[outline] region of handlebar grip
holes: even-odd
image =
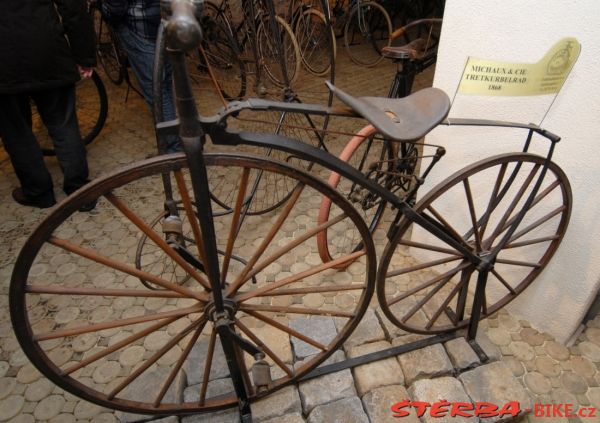
[[[166,15],[170,15],[166,28],[166,35],[167,47],[174,50],[187,51],[196,48],[201,42],[202,32],[196,16],[200,12],[203,0],[161,0],[161,8]]]

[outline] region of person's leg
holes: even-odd
[[[80,134],[76,112],[75,84],[68,86],[37,92],[32,95],[39,112],[53,142],[57,158],[64,175],[63,189],[68,195],[88,182],[88,167],[85,147]]]
[[[42,152],[31,129],[31,115],[30,100],[28,94],[11,94],[9,95],[0,95],[0,133],[5,149],[9,155],[13,167],[21,185],[22,194],[27,198],[47,207],[54,204],[53,182],[44,162]]]
[[[145,100],[150,108],[151,112],[153,111],[153,67],[155,52],[155,42],[144,38],[130,31],[127,27],[123,25],[117,29],[117,33],[122,46],[127,54],[130,65],[136,77]],[[166,64],[162,84],[163,102],[162,107],[164,120],[171,120],[176,118],[175,108],[173,102],[171,71],[170,65]],[[169,136],[166,138],[167,146],[167,152],[181,151],[181,146],[179,137],[175,136]]]

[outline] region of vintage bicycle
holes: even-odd
[[[446,123],[520,129],[526,134],[523,151],[495,156],[466,167],[424,195],[414,206],[371,177],[326,152],[281,135],[239,131],[227,125],[241,113],[263,110],[367,120],[391,143],[415,142],[444,121],[451,103],[441,89],[425,89],[402,99],[354,97],[331,85],[330,89],[347,106],[339,108],[253,99],[230,103],[215,116],[198,116],[187,72],[185,53],[198,47],[202,35],[194,13],[200,2],[174,0],[163,4],[172,14],[166,31],[173,71],[179,120],[158,124],[159,134],[179,132],[186,153],[160,156],[134,164],[97,179],[65,200],[33,231],[16,261],[10,287],[10,313],[17,339],[30,360],[48,378],[67,391],[100,405],[131,412],[151,414],[180,414],[213,411],[238,405],[243,421],[251,421],[250,403],[307,376],[345,341],[362,318],[375,289],[382,309],[398,325],[420,333],[447,333],[468,325],[470,334],[477,329],[477,322],[516,298],[546,266],[564,236],[571,209],[571,191],[565,174],[550,160],[559,137],[535,125],[459,119]],[[378,270],[373,240],[364,220],[344,195],[314,175],[289,163],[235,151],[243,144],[281,151],[356,183],[394,207],[401,217],[390,229]],[[255,170],[291,188],[291,195],[278,208],[259,215],[248,215],[248,188]],[[167,257],[188,277],[182,284],[161,273],[164,266],[137,268],[131,264],[132,249],[141,234],[156,246],[153,256]],[[344,236],[349,230],[361,234],[351,251],[336,249],[330,262],[319,261],[315,236],[326,229]],[[440,201],[459,191],[465,200],[466,214],[459,227],[444,216]],[[312,209],[327,197],[333,206],[328,220],[320,225]],[[406,262],[410,249],[446,255],[416,263]],[[444,264],[451,267],[434,276],[412,279],[410,273]],[[99,198],[96,215],[77,214],[78,207]],[[225,210],[213,199],[228,191],[233,194],[233,206]],[[548,146],[545,157],[527,152],[532,143]],[[206,135],[214,144],[230,151],[207,152]],[[519,275],[502,270],[506,265],[524,269]],[[159,228],[149,226],[157,215],[164,217]],[[164,196],[165,179],[173,188],[172,196]],[[424,242],[408,237],[420,231],[425,234]],[[152,289],[140,283],[140,279],[163,289]],[[539,258],[523,258],[531,249]],[[351,262],[347,272],[335,268]],[[252,195],[269,195],[268,188]],[[440,300],[429,308],[429,298]],[[513,251],[521,258],[505,257]],[[180,392],[187,385],[185,398]]]

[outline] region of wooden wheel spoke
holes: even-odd
[[[426,244],[413,241],[404,240],[400,240],[397,244],[401,245],[437,252],[448,254],[454,256],[458,256],[458,251],[442,247]]]
[[[216,337],[216,331],[213,326],[213,329],[210,336],[204,370],[201,389],[199,397],[199,404],[202,405],[205,403],[210,373],[212,366],[212,362],[215,349]]]
[[[338,258],[320,265],[292,275],[283,279],[266,285],[262,287],[237,296],[237,301],[244,301],[257,296],[274,290],[283,286],[288,285],[297,281],[343,264],[349,262],[353,261],[367,253],[363,250],[362,250]]]
[[[478,223],[480,238],[484,236],[485,231],[491,215],[499,203],[503,196],[498,197],[498,195],[508,164],[504,162],[500,168],[489,200],[485,211],[481,217]],[[505,186],[502,190],[504,191],[508,189],[512,183],[512,181],[509,177],[509,180]],[[465,236],[470,236],[470,233]]]
[[[396,297],[395,297],[388,302],[388,306],[391,306],[402,300],[407,298],[423,290],[424,289],[448,278],[448,280],[455,275],[455,274],[468,267],[471,264],[468,262],[464,262],[452,269],[436,277],[429,281],[427,281],[420,285],[412,289],[411,289]]]
[[[560,236],[556,235],[552,236],[544,237],[532,239],[519,242],[515,242],[509,241],[509,244],[505,245],[504,249],[513,248],[517,248],[536,244],[541,243],[554,241],[560,239]]]
[[[165,240],[144,222],[126,206],[124,202],[111,193],[106,193],[105,198],[115,207],[157,245],[175,262],[185,270],[188,274],[202,285],[205,289],[210,290],[210,286],[208,282],[188,263],[172,248],[167,244]]]
[[[481,251],[482,247],[481,238],[478,227],[476,213],[471,190],[468,178],[465,178],[463,182],[464,187],[468,205],[470,217],[471,218],[472,228],[475,240],[476,246],[478,251]]]
[[[231,257],[240,219],[240,217],[246,193],[250,169],[244,167],[233,213],[232,222],[231,221],[230,231],[224,256],[221,276],[221,280],[225,282]]]
[[[33,340],[39,342],[43,341],[88,333],[125,326],[172,317],[181,317],[185,315],[203,311],[201,307],[197,305],[181,309],[134,317],[116,320],[111,322],[105,322],[73,328],[63,329],[51,332],[33,335]]]
[[[193,336],[190,339],[181,355],[178,360],[174,366],[171,370],[169,375],[167,379],[164,383],[159,393],[155,399],[154,403],[154,407],[158,407],[168,390],[171,386],[177,374],[180,370],[199,337],[205,326],[207,321],[205,319],[196,329]]]
[[[363,284],[360,285],[356,284],[353,284],[345,286],[333,285],[329,285],[309,287],[296,288],[284,289],[278,289],[266,292],[262,292],[256,295],[256,297],[269,296],[303,295],[305,294],[325,292],[334,292],[349,291],[362,290],[367,287]]]
[[[116,387],[107,395],[107,399],[112,399],[120,392],[128,386],[151,366],[155,363],[189,333],[201,325],[205,324],[205,318],[203,317],[196,321],[192,322],[178,334],[176,335],[150,357],[144,361],[142,365],[137,368]]]
[[[488,241],[488,245],[485,246],[485,248],[489,248],[489,247],[497,237],[503,230],[505,224],[511,215],[523,196],[541,165],[536,164],[532,169],[521,187],[513,199],[511,203],[498,223]]]
[[[34,285],[25,285],[25,292],[29,293],[48,294],[67,295],[90,296],[103,296],[126,297],[170,298],[188,298],[189,296],[180,293],[167,291],[155,290],[124,289],[88,288],[81,287],[77,288],[68,287],[64,288],[48,285]]]
[[[274,238],[278,232],[294,206],[303,190],[305,185],[301,183],[298,183],[278,218],[261,244],[236,279],[226,291],[226,295],[233,295],[245,282],[252,278],[247,276]]]
[[[492,269],[491,272],[513,295],[517,295],[517,293],[511,285],[494,269]]]
[[[461,280],[452,290],[449,294],[447,298],[443,301],[439,308],[437,309],[428,322],[425,327],[429,330],[435,323],[440,316],[442,312],[446,309],[448,305],[460,290],[461,290],[465,283],[465,278],[461,278]]]
[[[512,235],[508,242],[509,244],[525,235],[548,221],[561,213],[566,210],[566,206],[563,205],[548,213],[526,227]]]
[[[527,262],[514,260],[496,258],[496,263],[508,264],[509,265],[524,267],[529,267],[536,268],[540,267],[540,263]]]
[[[403,324],[407,321],[431,299],[440,290],[444,287],[457,272],[455,272],[447,275],[442,279],[440,280],[436,287],[435,287],[429,292],[414,306],[408,311],[402,319]]]
[[[323,351],[327,351],[327,347],[319,342],[291,328],[280,323],[275,320],[261,314],[253,310],[244,310],[247,314],[256,318],[278,329],[287,333],[292,336],[305,342]]]
[[[198,223],[198,219],[193,209],[192,204],[185,181],[181,170],[174,171],[174,173],[184,208],[188,221],[190,224],[196,245],[200,256],[200,260],[204,263],[206,263],[206,257],[200,228]]]
[[[430,211],[430,212],[437,220],[447,231],[451,233],[453,238],[464,245],[466,245],[464,238],[460,235],[456,229],[431,205],[430,205],[425,209]]]
[[[462,259],[463,257],[457,256],[450,257],[441,259],[427,262],[409,267],[388,272],[386,275],[386,278],[394,277],[397,276],[428,268]]]
[[[193,291],[189,289],[165,280],[142,270],[136,268],[127,264],[99,254],[95,251],[82,247],[76,245],[66,240],[51,236],[47,242],[52,244],[65,250],[112,268],[155,284],[172,291],[179,293],[186,297],[193,298],[202,301],[208,301],[208,296],[206,293]]]
[[[324,316],[343,317],[350,318],[355,317],[353,313],[344,312],[335,310],[325,310],[310,308],[289,307],[283,306],[264,305],[242,304],[239,309],[245,312],[252,311],[277,312],[295,314],[318,315]]]
[[[265,344],[253,333],[238,319],[236,319],[235,324],[239,329],[251,339],[256,345],[264,351],[266,355],[270,357],[289,377],[294,377],[294,372]]]
[[[147,328],[129,336],[126,338],[90,356],[76,364],[62,371],[62,375],[68,375],[110,354],[155,331],[177,320],[184,316],[176,316],[156,323]]]

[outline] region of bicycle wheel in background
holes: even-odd
[[[106,75],[114,84],[119,85],[124,81],[126,69],[119,54],[118,48],[116,44],[118,41],[113,31],[102,17],[101,12],[98,7],[92,7],[91,11],[95,29],[96,37],[96,51],[99,62]]]
[[[190,77],[193,83],[211,85],[218,84],[217,88],[225,100],[230,101],[241,99],[246,95],[247,78],[245,66],[240,57],[239,48],[236,41],[224,26],[209,16],[204,16],[201,20],[201,25],[203,32],[203,39],[200,48],[197,53],[190,55]]]
[[[331,69],[332,63],[336,56],[336,45],[335,36],[332,28],[328,25],[323,13],[313,8],[308,8],[300,13],[294,26],[294,31],[298,44],[303,66],[312,74],[318,76],[323,76],[329,73]]]
[[[392,29],[390,18],[385,9],[380,5],[374,2],[367,1],[356,4],[353,8],[350,13],[344,29],[344,42],[346,50],[352,61],[358,65],[367,66],[374,66],[383,58],[381,54],[382,48],[391,44],[390,36]]]
[[[48,378],[66,391],[103,406],[145,414],[175,414],[209,411],[235,406],[237,402],[226,358],[232,359],[241,370],[251,400],[266,396],[302,377],[332,354],[353,331],[366,310],[374,289],[376,257],[370,234],[359,215],[339,193],[315,177],[283,164],[245,155],[206,154],[207,174],[212,178],[224,178],[237,187],[237,198],[244,198],[250,172],[262,171],[295,181],[294,197],[276,215],[246,217],[238,233],[230,231],[240,211],[240,201],[232,214],[215,218],[214,225],[217,244],[225,251],[218,259],[226,307],[231,313],[232,331],[262,349],[271,381],[259,387],[248,371],[256,360],[244,351],[236,357],[225,357],[216,329],[212,293],[208,288],[206,275],[166,243],[161,228],[147,226],[164,211],[161,177],[165,172],[172,177],[176,202],[191,194],[190,177],[184,155],[157,157],[122,169],[92,182],[53,210],[27,241],[15,265],[9,293],[11,317],[17,339],[31,362]],[[308,213],[313,198],[330,197],[336,210],[330,225],[355,228],[363,235],[364,249],[339,260],[359,259],[362,270],[339,277],[332,265],[300,266],[315,249],[316,217]],[[157,247],[153,254],[171,259],[190,277],[182,285],[174,284],[161,267],[143,266],[141,271],[133,266],[136,244],[142,235],[147,235]],[[73,237],[73,231],[81,232],[82,224],[79,206],[99,197],[96,215],[85,214],[86,233]],[[184,214],[195,221],[193,204],[183,202]],[[160,290],[148,289],[139,278],[164,288]],[[178,396],[184,384],[195,387]],[[326,326],[327,335],[315,337]],[[263,237],[257,243],[256,233]]]
[[[101,79],[98,74],[94,70],[92,77],[83,79],[78,82],[75,87],[76,93],[76,111],[81,137],[85,145],[89,144],[99,134],[105,123],[108,111],[108,101],[106,91]],[[32,131],[39,143],[45,156],[54,156],[55,153],[52,141],[32,101]]]
[[[378,298],[382,309],[391,322],[404,330],[426,334],[453,331],[468,325],[478,271],[459,251],[421,229],[409,219],[403,219],[393,237],[387,244],[381,259],[377,279]],[[482,256],[488,254],[498,246],[503,237],[515,224],[517,215],[524,205],[541,173],[546,158],[526,153],[512,153],[488,158],[464,168],[440,183],[422,198],[413,209],[436,222],[473,252]],[[489,316],[514,299],[543,271],[561,242],[567,227],[572,205],[572,195],[570,185],[563,171],[555,164],[551,162],[532,204],[508,241],[499,251],[487,280],[481,319]]]
[[[269,79],[276,85],[280,87],[291,86],[295,81],[299,73],[301,58],[300,52],[296,38],[292,30],[286,22],[280,17],[276,15],[275,20],[275,29],[277,33],[273,34],[272,26],[268,18],[262,19],[257,30],[257,40],[260,59],[262,62],[263,68]],[[282,68],[280,57],[283,57],[285,64],[285,74]],[[277,47],[280,43],[282,51]]]

